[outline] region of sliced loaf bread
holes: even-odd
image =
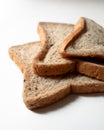
[[[63,55],[61,56],[67,57],[71,57],[69,56],[76,57],[97,57],[104,58],[104,28],[102,27],[101,26],[90,19],[86,18],[80,18],[76,25],[75,26],[71,34],[70,32],[69,34],[64,40],[61,44],[59,48],[59,52]]]
[[[33,109],[46,106],[57,101],[70,93],[89,93],[100,92],[104,92],[104,82],[94,79],[82,75],[76,74],[67,74],[59,76],[47,77],[41,77],[35,74],[34,73],[32,67],[32,60],[34,57],[34,52],[37,53],[37,51],[40,47],[40,43],[38,42],[34,42],[26,44],[11,47],[9,50],[9,54],[12,60],[16,63],[23,73],[24,75],[24,81],[23,94],[23,98],[24,102],[29,109]]]
[[[71,61],[73,60],[63,58],[58,52],[57,49],[59,45],[70,32],[71,34],[72,28],[73,30],[73,25],[69,24],[55,23],[44,22],[40,22],[38,25],[38,31],[41,41],[42,46],[33,60],[33,68],[35,73],[42,76],[43,75],[58,75],[63,74],[68,72],[72,72],[74,69],[74,61]]]
[[[77,60],[76,65],[76,71],[82,74],[92,77],[97,79],[102,80],[104,81],[104,61],[100,59],[94,58],[90,59],[90,58],[85,59],[87,58],[82,58],[84,59]]]

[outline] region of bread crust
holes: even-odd
[[[47,48],[43,47],[41,50],[41,52],[40,50],[35,58],[34,58],[32,63],[34,63],[32,65],[34,70],[34,74],[35,73],[41,76],[57,75],[63,74],[69,72],[69,71],[72,72],[75,70],[75,61],[73,60],[68,60],[70,61],[65,64],[60,63],[58,64],[49,64],[41,63],[39,59],[41,56],[44,56],[44,50]]]
[[[35,73],[41,76],[58,75],[63,74],[65,73],[74,71],[75,66],[75,62],[74,61],[70,59],[66,59],[66,62],[62,63],[57,63],[59,62],[55,63],[47,63],[49,64],[44,63],[44,58],[47,54],[49,50],[50,46],[49,44],[48,46],[47,40],[47,36],[41,24],[43,23],[41,21],[38,25],[38,32],[40,36],[42,48],[41,46],[40,50],[38,52],[37,56],[34,57],[32,64],[34,70],[34,74]],[[70,26],[74,26],[72,25],[70,24]],[[57,24],[59,24],[58,22]]]
[[[85,21],[83,17],[81,17],[78,21],[74,27],[73,31],[68,35],[60,45],[58,49],[59,53],[64,57],[70,57],[71,55],[71,54],[65,51],[65,50],[67,46],[68,45],[81,33],[84,29]]]
[[[104,65],[98,64],[92,62],[80,60],[77,60],[76,69],[76,71],[82,74],[92,77],[97,79],[102,80],[104,81]]]

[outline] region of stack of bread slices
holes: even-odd
[[[104,92],[104,67],[103,63],[104,59],[104,28],[99,25],[92,20],[87,18],[81,17],[75,25],[71,24],[62,23],[42,22],[39,23],[37,28],[40,38],[40,42],[33,42],[25,44],[9,47],[9,54],[11,58],[16,63],[23,73],[24,77],[23,84],[24,84],[23,91],[23,98],[24,102],[29,109],[33,109],[43,107],[53,103],[61,99],[69,94],[75,93],[79,94],[80,93],[91,93]]]

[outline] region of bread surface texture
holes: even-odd
[[[83,60],[77,60],[76,65],[76,71],[80,73],[88,76],[91,77],[104,81],[104,61],[100,59],[90,59],[92,60],[88,59],[87,60],[83,58]]]
[[[49,77],[41,77],[35,74],[34,74],[32,66],[32,60],[34,57],[34,53],[36,53],[40,46],[39,47],[39,42],[36,42],[27,44],[24,45],[14,46],[9,49],[9,52],[10,56],[13,60],[19,67],[23,73],[24,75],[23,98],[24,102],[29,109],[35,109],[33,108],[43,107],[48,105],[54,102],[55,102],[60,99],[67,95],[69,92],[70,94],[70,84],[71,80],[70,75],[57,76]]]
[[[34,57],[33,62],[33,68],[35,73],[42,76],[50,75],[58,75],[63,74],[65,73],[74,71],[75,64],[72,60],[68,58],[64,58],[58,53],[57,49],[60,44],[69,33],[73,30],[73,26],[72,24],[56,23],[44,22],[40,22],[38,25],[38,33],[40,37],[41,41],[41,45],[42,45],[37,54],[38,55]]]
[[[53,103],[59,100],[67,95],[71,93],[89,93],[100,92],[104,92],[104,82],[94,79],[78,74],[72,74],[68,73],[63,75],[58,76],[54,76],[42,77],[35,74],[34,73],[32,66],[32,61],[34,57],[35,54],[33,53],[37,53],[41,45],[40,46],[40,42],[33,42],[29,43],[21,45],[13,46],[10,48],[9,49],[9,54],[12,60],[15,62],[22,72],[24,76],[23,87],[23,100],[26,105],[29,109],[33,109],[43,107]]]
[[[74,29],[71,34],[68,35],[61,44],[59,48],[59,52],[63,55],[61,56],[68,57],[97,57],[104,58],[104,28],[92,20],[91,19],[82,17],[82,19],[81,17],[75,26]],[[70,38],[71,37],[73,38]]]

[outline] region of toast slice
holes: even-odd
[[[71,34],[70,32],[69,34],[64,40],[61,44],[58,50],[59,50],[59,52],[63,55],[61,56],[68,57],[97,57],[104,58],[104,28],[102,27],[98,24],[91,20],[92,19],[85,18],[81,17],[75,26]]]
[[[52,75],[58,75],[63,74],[68,72],[72,72],[74,69],[74,61],[73,61],[69,59],[64,58],[58,53],[57,49],[59,45],[70,32],[71,34],[72,28],[73,30],[73,25],[69,24],[57,23],[44,22],[40,22],[38,25],[38,31],[41,41],[42,46],[33,60],[33,68],[35,73],[41,76]]]
[[[23,98],[24,102],[29,109],[33,109],[46,106],[55,102],[64,97],[70,93],[89,93],[100,92],[104,92],[104,82],[94,79],[78,74],[67,74],[69,73],[59,76],[53,76],[45,77],[41,77],[35,74],[34,73],[32,67],[32,60],[34,57],[34,52],[38,53],[37,52],[37,51],[40,47],[40,43],[38,42],[31,42],[33,43],[22,44],[24,45],[13,46],[10,48],[9,49],[9,54],[11,58],[18,66],[20,68],[24,75]]]
[[[84,57],[83,59],[77,60],[76,65],[76,71],[80,73],[94,78],[104,81],[104,61],[100,59],[95,58],[89,59],[91,58],[87,58],[85,59]]]

